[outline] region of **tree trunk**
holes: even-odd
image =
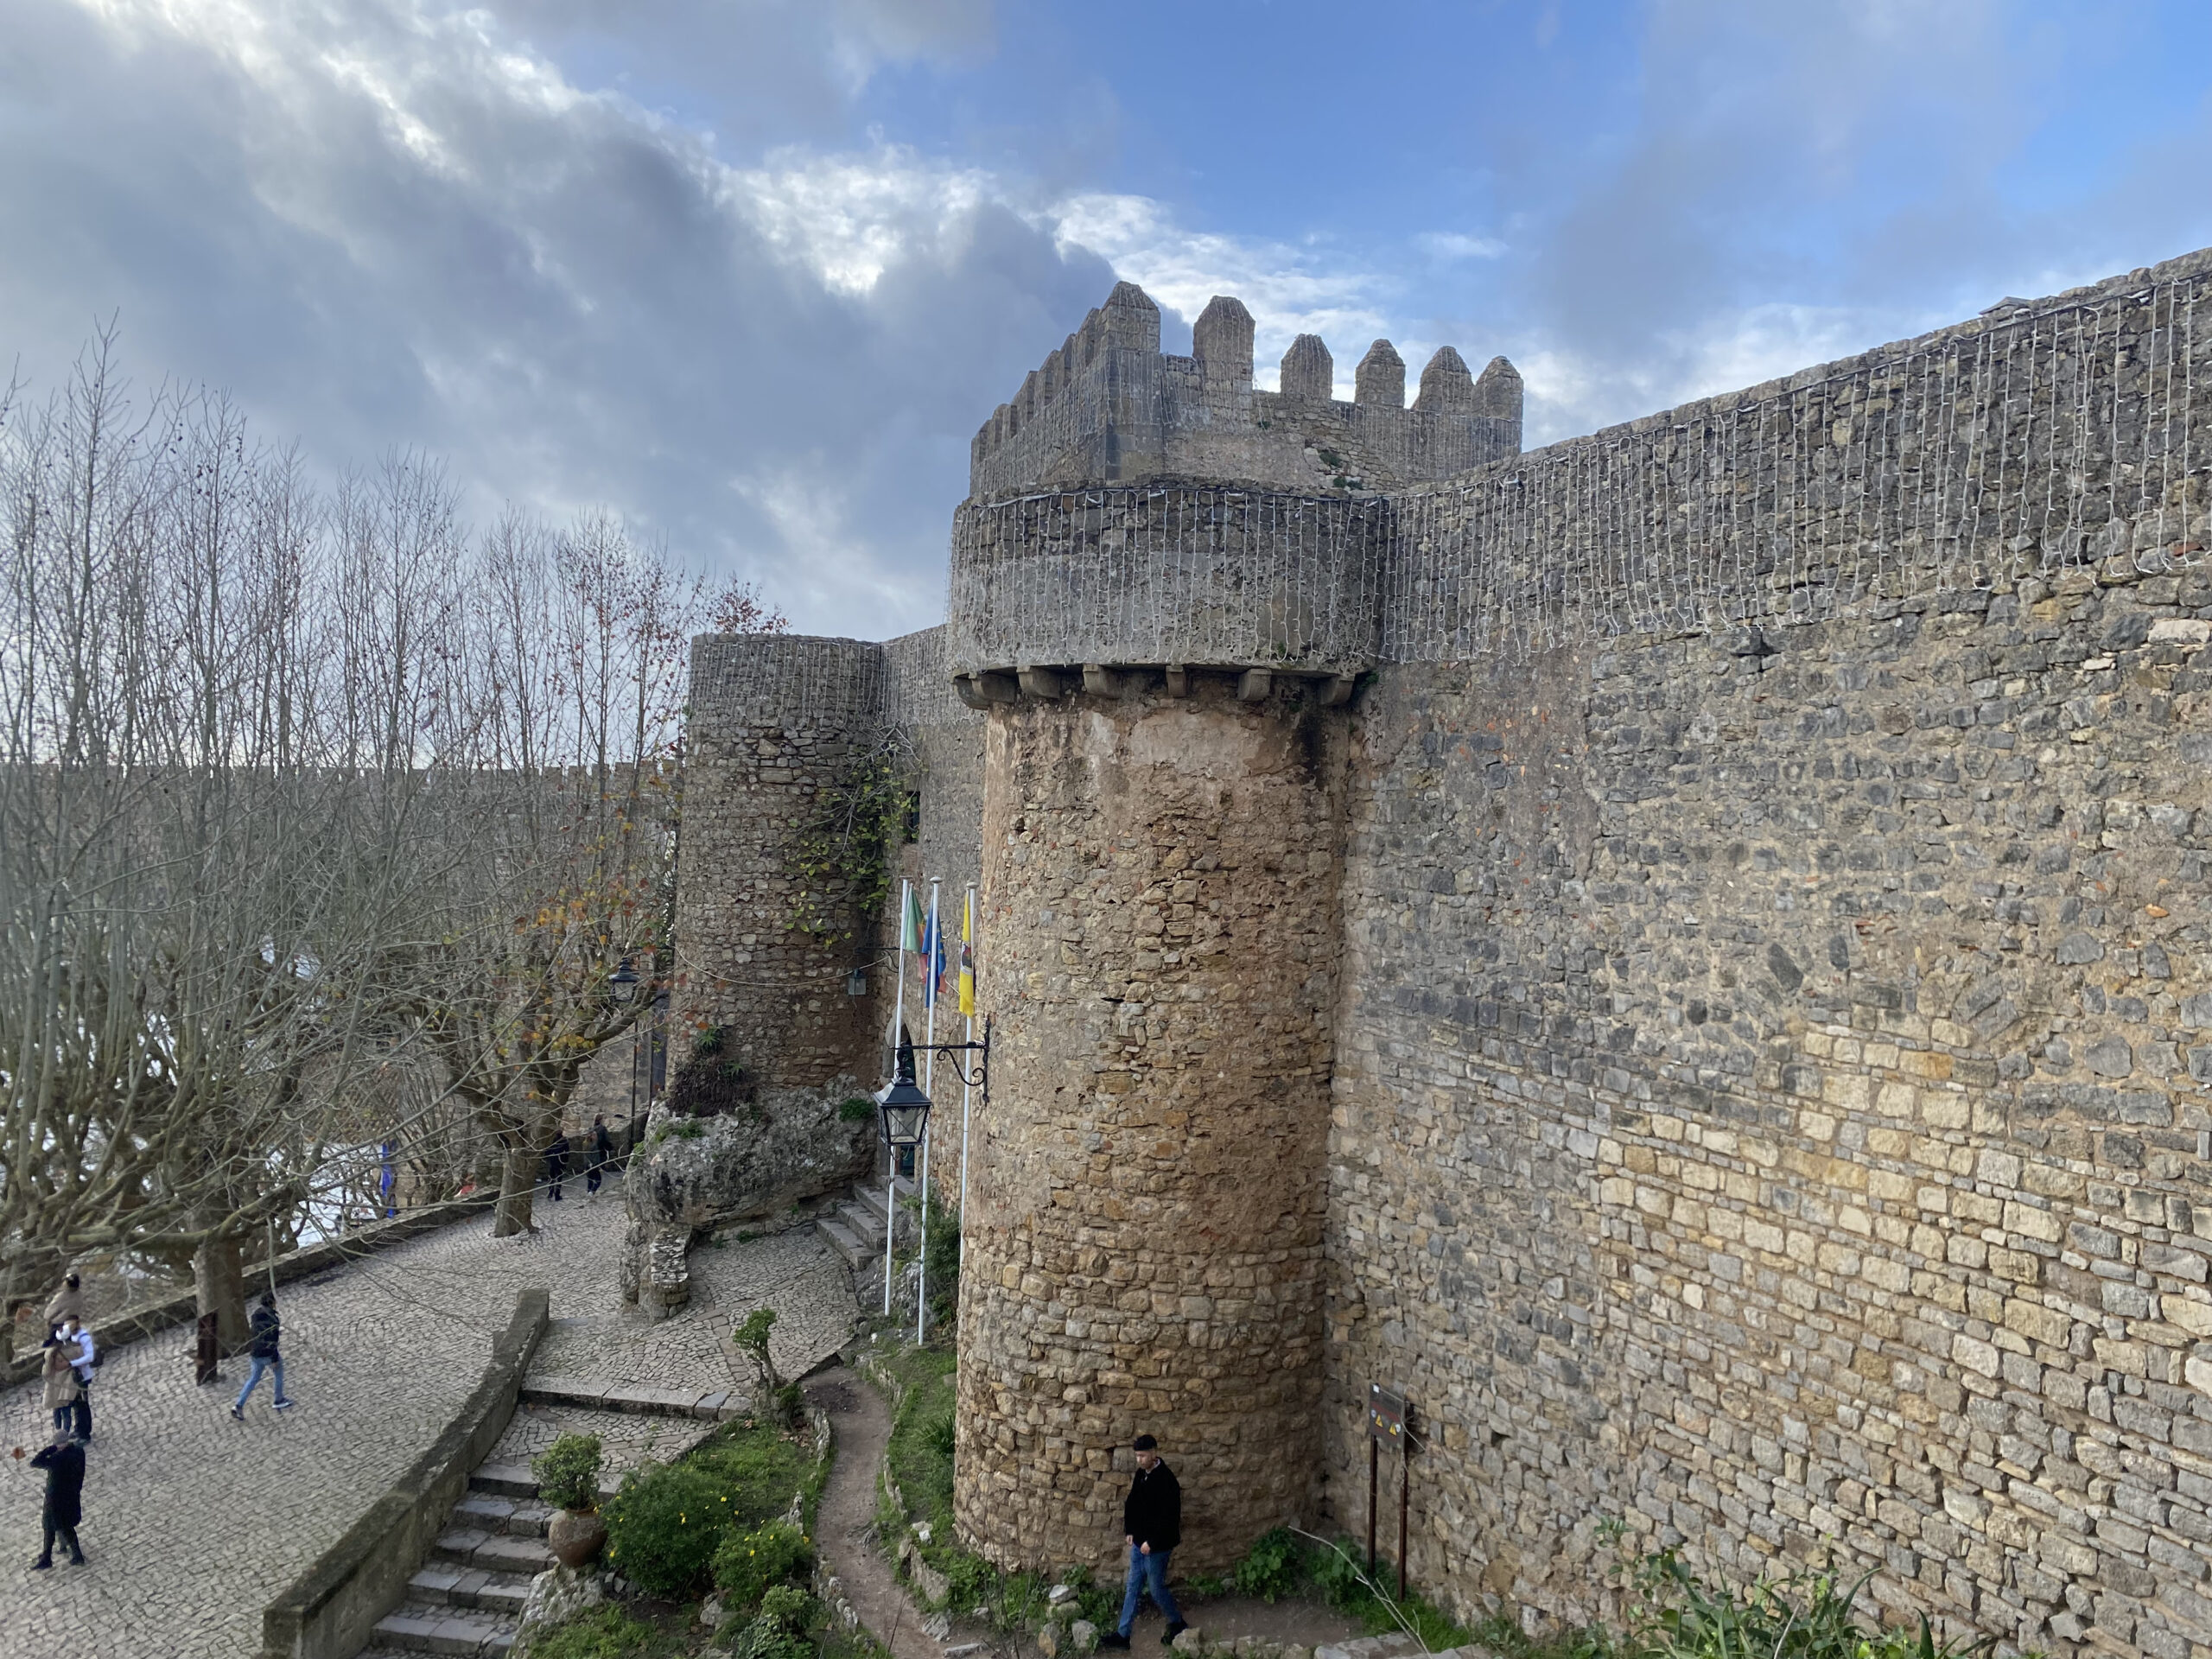
[[[518,1133],[507,1141],[502,1166],[500,1189],[495,1213],[493,1237],[504,1237],[532,1230],[532,1201],[537,1176],[543,1160],[526,1135]]]
[[[212,1312],[217,1315],[219,1338],[226,1353],[238,1351],[249,1339],[250,1327],[245,1307],[244,1274],[241,1267],[238,1240],[233,1236],[210,1238],[194,1251],[193,1264],[197,1310],[202,1316]]]

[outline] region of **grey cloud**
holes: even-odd
[[[34,7],[0,90],[12,162],[0,175],[0,215],[41,233],[0,259],[0,306],[29,368],[50,385],[96,317],[121,309],[127,360],[138,368],[226,385],[273,438],[296,435],[326,467],[406,442],[445,453],[486,515],[505,497],[552,507],[608,503],[699,562],[759,576],[804,628],[883,633],[935,619],[949,507],[964,492],[967,437],[1052,336],[1110,283],[1105,267],[988,201],[947,208],[920,200],[914,230],[869,290],[839,293],[742,212],[716,156],[688,132],[514,74],[489,44],[452,24],[426,41],[410,15],[357,4],[329,46],[359,60],[353,80],[294,56],[270,83],[241,69],[237,56],[149,24],[123,40],[66,4]]]

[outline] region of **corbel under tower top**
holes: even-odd
[[[1405,404],[1405,363],[1389,340],[1375,340],[1357,366],[1352,402],[1334,399],[1332,357],[1319,336],[1300,335],[1282,359],[1279,391],[1257,391],[1253,385],[1254,321],[1240,300],[1216,296],[1196,321],[1191,357],[1160,353],[1159,308],[1139,286],[1122,281],[982,427],[971,444],[971,500],[996,500],[1039,489],[1168,480],[1234,483],[1314,494],[1370,494],[1453,474],[1521,451],[1522,385],[1508,359],[1494,357],[1478,380],[1452,346],[1442,346],[1423,368],[1415,402]]]

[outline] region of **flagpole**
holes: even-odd
[[[971,1085],[969,1080],[976,1070],[972,1064],[963,1067],[963,1124],[961,1141],[959,1192],[960,1237],[958,1243],[959,1260],[964,1264],[964,1230],[968,1194],[968,1174]],[[974,980],[974,914],[976,886],[967,885],[963,920],[963,947],[964,987],[968,991],[964,1040],[971,1049],[974,1042],[973,990]],[[974,1057],[971,1052],[968,1057],[972,1063]]]
[[[886,1254],[883,1313],[887,1317],[892,1310],[892,1290],[895,1223],[896,1150],[886,1135],[887,1167],[885,1201]],[[898,966],[893,1027],[894,1063],[899,1034],[903,1029],[905,938],[911,882],[902,877],[899,916],[899,931],[893,955]]]
[[[935,1008],[940,993],[938,963],[943,955],[940,911],[940,880],[932,877],[929,934],[925,952],[926,1053],[924,1092],[927,1095],[933,1079]],[[927,1225],[930,1192],[928,1177],[929,1137],[925,1121],[918,1165],[921,1225],[918,1279],[917,1344],[923,1342],[925,1333]]]

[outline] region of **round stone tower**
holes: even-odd
[[[1161,355],[1157,308],[1123,283],[975,437],[969,499],[956,515],[945,656],[962,697],[989,715],[984,760],[980,970],[994,1024],[991,1100],[971,1142],[960,1300],[955,1507],[963,1537],[1006,1567],[1116,1567],[1131,1438],[1154,1433],[1185,1489],[1186,1567],[1224,1567],[1271,1526],[1314,1519],[1322,1373],[1321,1279],[1349,702],[1376,653],[1393,551],[1385,489],[1518,450],[1519,396],[1497,365],[1477,384],[1455,352],[1439,353],[1407,408],[1402,362],[1386,341],[1370,349],[1351,404],[1333,399],[1332,358],[1318,339],[1294,343],[1275,392],[1253,387],[1254,320],[1239,302],[1217,296],[1195,321],[1192,357]]]
[[[1022,696],[994,710],[987,739],[983,884],[995,1021],[993,1103],[971,1170],[961,1309],[957,1512],[963,1535],[1002,1565],[1097,1564],[1118,1548],[1122,1486],[1114,1453],[1140,1431],[1155,1433],[1185,1488],[1186,1561],[1219,1567],[1270,1526],[1309,1519],[1321,1351],[1319,1279],[1335,970],[1344,721],[1318,684],[1299,682],[1240,700],[1241,676],[1185,672],[1183,696],[1168,693],[1163,675],[1127,676],[1118,696]]]

